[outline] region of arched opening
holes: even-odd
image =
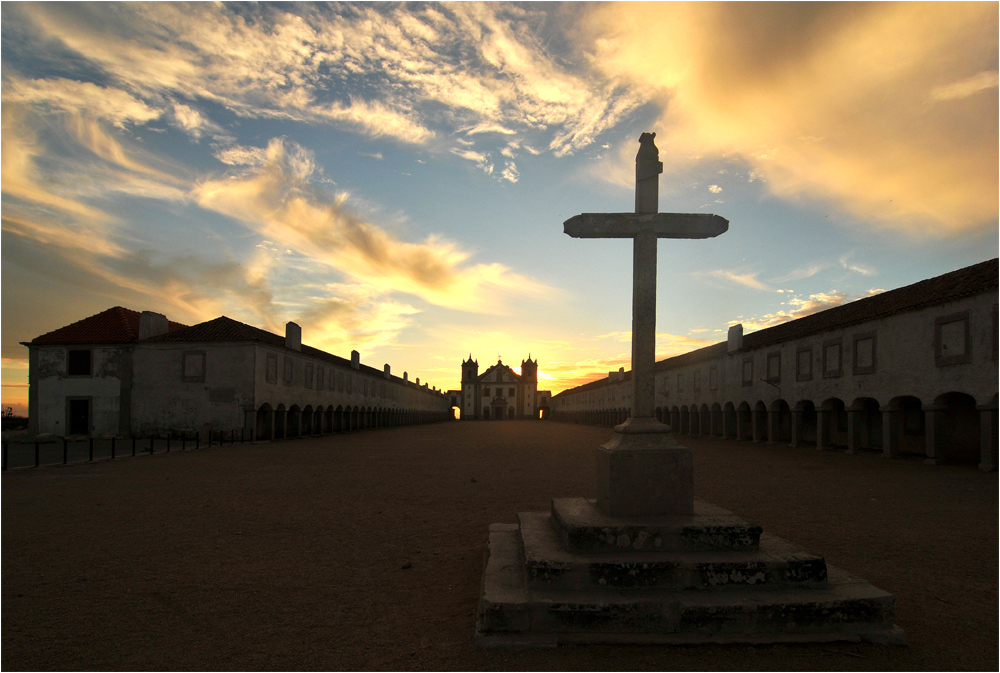
[[[451,406],[451,418],[454,420],[461,420],[461,411],[460,407],[456,406]]]
[[[757,443],[767,441],[768,435],[768,425],[767,427],[768,415],[767,408],[763,401],[758,401],[755,405],[752,420],[752,442]]]
[[[688,405],[682,405],[680,409],[680,417],[679,430],[680,434],[688,434],[690,431],[690,417]]]
[[[550,416],[551,412],[549,406],[541,406],[538,410],[538,416],[539,420],[550,420]]]
[[[792,433],[791,444],[795,446],[803,444],[815,444],[816,440],[817,426],[817,414],[815,406],[813,402],[809,400],[804,400],[797,403],[792,415]]]
[[[880,450],[882,446],[882,416],[878,401],[872,398],[857,398],[848,410],[849,417],[848,426],[848,451],[853,452],[860,450]]]
[[[714,403],[711,408],[710,412],[711,420],[711,435],[715,437],[720,437],[724,436],[724,429],[722,409],[721,405],[718,403]]]
[[[301,434],[304,436],[309,436],[314,434],[313,422],[314,422],[312,405],[308,405],[302,410],[301,419]]]
[[[301,410],[297,405],[293,405],[289,409],[287,413],[286,432],[286,436],[290,438],[300,437],[301,431]]]
[[[751,441],[754,439],[753,426],[753,413],[748,402],[742,401],[736,411],[736,422],[737,430],[736,434],[737,440],[742,441],[746,440]]]
[[[673,406],[670,410],[670,422],[669,424],[675,433],[679,433],[681,421],[680,420],[680,411],[677,406]]]
[[[324,433],[330,434],[335,431],[334,420],[334,411],[332,406],[328,406],[325,411],[324,416]]]
[[[255,437],[260,440],[271,440],[273,437],[274,411],[268,403],[263,403],[256,412],[255,427]]]
[[[823,402],[817,413],[817,448],[822,449],[830,448],[839,449],[846,449],[848,444],[848,416],[844,402],[837,398],[829,398]]]
[[[950,392],[935,399],[932,414],[934,455],[927,454],[929,458],[965,461],[979,461],[981,454],[980,440],[981,436],[981,422],[974,398],[969,395],[958,392]],[[928,448],[932,444],[928,440]]]
[[[347,430],[344,415],[344,410],[342,406],[338,405],[333,413],[334,421],[334,432],[342,432]]]
[[[770,424],[768,441],[772,443],[791,443],[791,429],[792,421],[790,408],[787,402],[781,399],[772,402],[770,413]]]
[[[737,416],[735,407],[732,402],[727,402],[723,409],[723,437],[728,438],[738,438],[737,429]]]
[[[287,412],[284,405],[279,404],[274,413],[274,439],[283,439],[287,437],[286,428]]]
[[[917,398],[912,396],[902,396],[891,399],[883,414],[883,451],[886,456],[893,456],[899,454],[924,454],[926,450],[926,438],[925,415],[921,401]]]

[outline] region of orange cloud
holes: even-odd
[[[998,10],[995,3],[616,3],[591,7],[584,36],[596,50],[594,64],[610,76],[627,78],[663,108],[657,141],[666,151],[665,167],[678,171],[706,156],[740,155],[776,194],[788,198],[825,198],[864,220],[921,234],[941,234],[995,225],[998,208],[997,71],[981,71],[982,63],[996,63]]]

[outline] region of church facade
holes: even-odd
[[[465,420],[522,420],[548,418],[551,391],[538,391],[537,386],[538,361],[530,358],[522,361],[520,375],[498,358],[498,362],[480,374],[478,361],[473,360],[471,355],[462,364],[462,378],[461,389],[447,391],[452,407],[459,409],[458,418]]]

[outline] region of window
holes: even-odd
[[[92,376],[92,349],[75,349],[68,351],[67,366],[67,374],[70,376]]]
[[[305,365],[304,372],[304,384],[305,388],[311,389],[313,387],[314,365],[310,363]]]
[[[841,364],[842,345],[840,339],[835,339],[824,342],[823,349],[823,377],[826,378],[840,377],[842,373]]]
[[[858,375],[870,374],[875,372],[876,366],[876,337],[874,332],[854,335],[853,344],[853,374]]]
[[[677,383],[676,388],[678,393],[681,393],[683,390],[683,374],[678,374],[677,377]]]
[[[743,360],[742,371],[742,385],[746,387],[753,385],[753,358],[747,358]]]
[[[971,356],[969,334],[969,311],[962,312],[941,317],[935,320],[935,366],[946,366],[971,362]]]
[[[186,352],[182,354],[182,380],[185,382],[203,382],[205,379],[205,351],[197,351],[195,352]]]
[[[812,379],[812,355],[811,348],[801,348],[797,350],[796,359],[796,381],[808,381]]]
[[[766,379],[770,382],[779,382],[781,377],[781,360],[780,353],[770,353],[767,357]]]
[[[709,370],[709,389],[714,391],[718,389],[718,366],[711,366]]]
[[[513,388],[509,388],[509,397],[514,397],[515,395],[515,388],[511,387]]]
[[[285,356],[283,360],[283,381],[284,385],[289,386],[293,384],[294,368],[294,364],[292,360],[289,356]]]
[[[490,395],[490,387],[484,387],[483,392],[483,396],[485,397],[489,397]]]
[[[277,355],[269,353],[266,358],[266,382],[272,384],[277,384]]]
[[[323,390],[324,378],[324,367],[316,367],[316,390]]]
[[[693,392],[700,392],[701,388],[701,378],[700,374],[701,374],[700,370],[694,373],[693,378]]]

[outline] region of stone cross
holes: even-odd
[[[636,517],[693,514],[693,461],[689,450],[676,444],[669,432],[671,428],[655,419],[655,338],[657,238],[711,238],[728,231],[728,220],[716,215],[658,213],[658,176],[663,170],[654,141],[655,133],[644,133],[639,137],[640,148],[636,156],[635,213],[580,214],[564,222],[564,233],[577,238],[633,238],[632,371],[632,416],[616,428],[613,440],[598,449],[597,506],[611,517]]]
[[[654,370],[655,360],[657,238],[708,238],[718,236],[728,230],[728,221],[718,215],[658,213],[658,176],[663,170],[654,141],[655,133],[644,133],[639,137],[640,147],[636,157],[635,213],[586,213],[572,217],[564,222],[564,233],[577,238],[633,238],[632,363],[633,406],[632,417],[637,419],[654,418],[655,388]]]

